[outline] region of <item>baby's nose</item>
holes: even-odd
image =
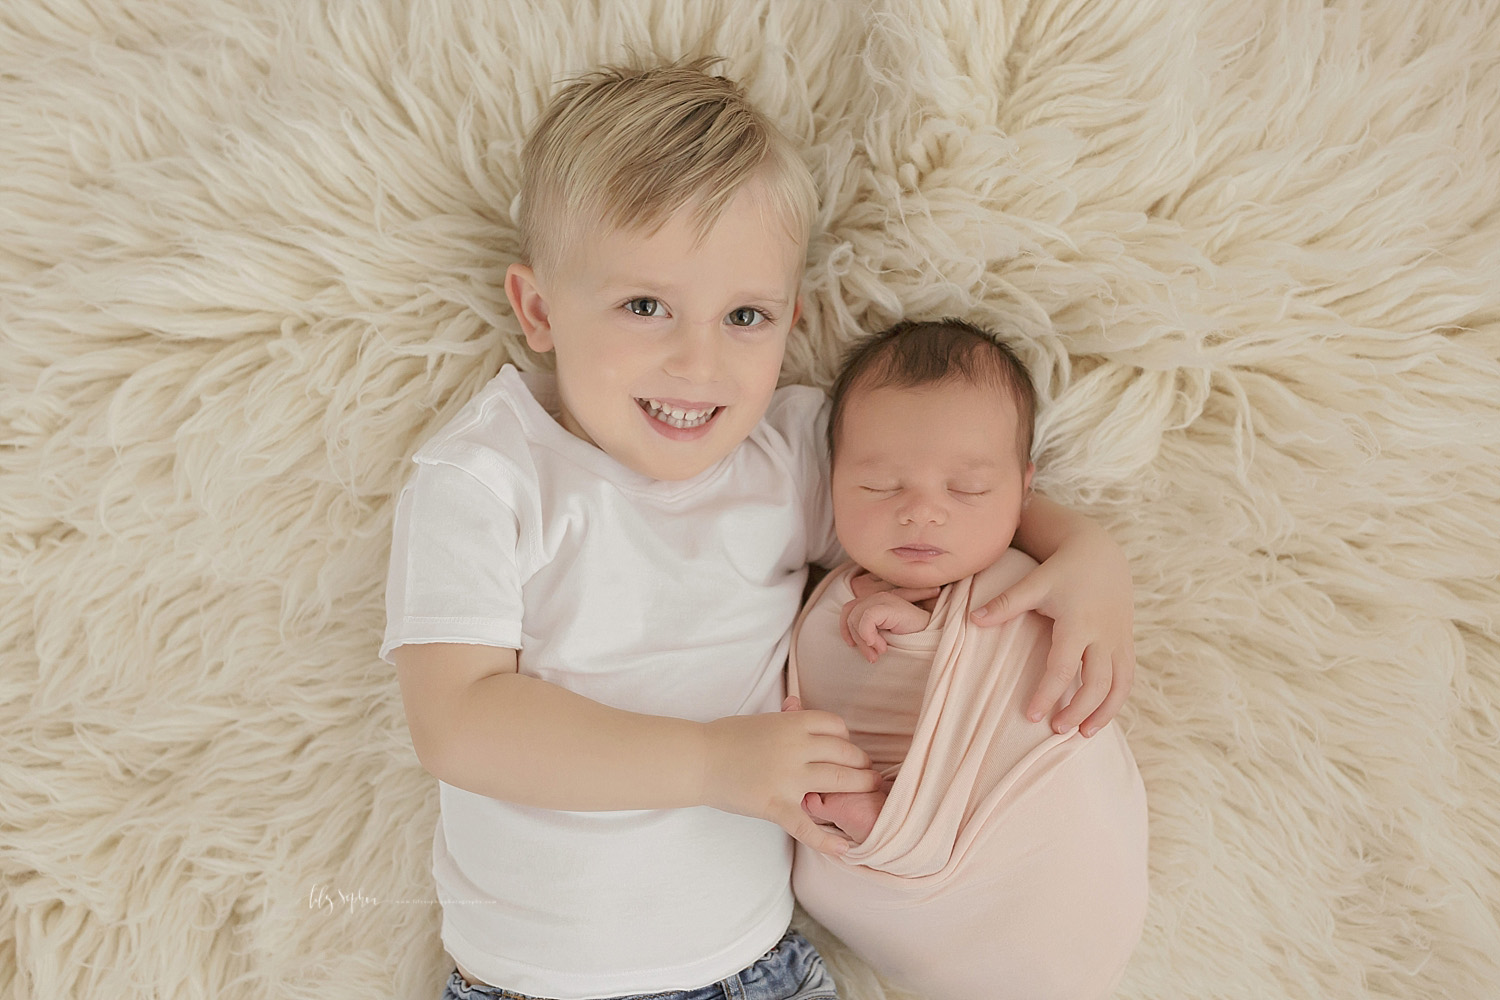
[[[902,524],[908,524],[922,522],[940,524],[946,520],[946,512],[941,504],[932,498],[924,496],[916,496],[898,509],[898,517]]]

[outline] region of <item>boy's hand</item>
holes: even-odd
[[[820,827],[801,806],[807,792],[869,792],[880,786],[881,775],[872,769],[869,755],[849,741],[847,727],[839,716],[818,710],[726,717],[707,724],[703,801],[716,808],[777,823],[797,840],[820,852],[841,856],[851,844],[836,828]]]
[[[855,647],[868,662],[873,664],[888,647],[884,633],[908,634],[920,631],[929,625],[931,615],[897,594],[924,594],[918,600],[937,595],[937,588],[930,588],[932,592],[909,590],[896,590],[878,591],[845,603],[841,613],[841,634],[846,644]]]
[[[1061,733],[1077,724],[1083,736],[1090,737],[1115,717],[1131,689],[1134,673],[1132,580],[1122,549],[1101,529],[1070,537],[1047,560],[971,616],[979,626],[1000,625],[1031,609],[1055,620],[1046,673],[1027,709],[1027,717],[1035,722],[1058,703],[1082,667],[1082,684],[1070,703],[1053,718],[1053,731]]]

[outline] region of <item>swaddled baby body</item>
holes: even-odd
[[[994,629],[975,626],[969,615],[1023,576],[1034,562],[1009,546],[1030,488],[1030,425],[1034,399],[1026,371],[1010,351],[976,329],[947,320],[939,324],[902,324],[854,353],[836,385],[830,429],[836,526],[852,562],[832,571],[813,594],[796,625],[789,669],[789,705],[837,712],[888,782],[874,794],[810,796],[805,806],[818,821],[836,825],[857,842],[842,858],[798,848],[792,884],[802,906],[872,966],[935,1000],[1105,997],[1113,990],[1139,937],[1146,905],[1146,806],[1143,785],[1120,727],[1108,727],[1092,738],[1026,719],[1024,707],[1045,673],[1051,623],[1032,611]]]

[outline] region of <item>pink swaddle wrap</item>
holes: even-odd
[[[805,909],[874,968],[935,1000],[993,1000],[997,998],[1086,1000],[1111,994],[1140,935],[1146,904],[1147,821],[1144,787],[1120,726],[1112,723],[1091,739],[1025,720],[1024,708],[1045,671],[1052,621],[1032,612],[1001,627],[979,628],[967,616],[1036,565],[1026,554],[1011,549],[995,566],[943,589],[926,631],[888,637],[890,647],[873,666],[840,639],[839,617],[857,567],[846,563],[823,580],[796,623],[789,669],[789,690],[809,708],[836,712],[894,785],[870,836],[839,860],[797,844],[793,881],[796,896]]]

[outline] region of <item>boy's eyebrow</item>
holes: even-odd
[[[638,292],[669,298],[673,297],[677,290],[674,286],[659,284],[648,278],[637,278],[627,275],[611,276],[601,283],[601,290],[607,294],[615,294],[627,292]],[[737,301],[755,302],[784,307],[789,300],[783,292],[737,291],[731,298]]]

